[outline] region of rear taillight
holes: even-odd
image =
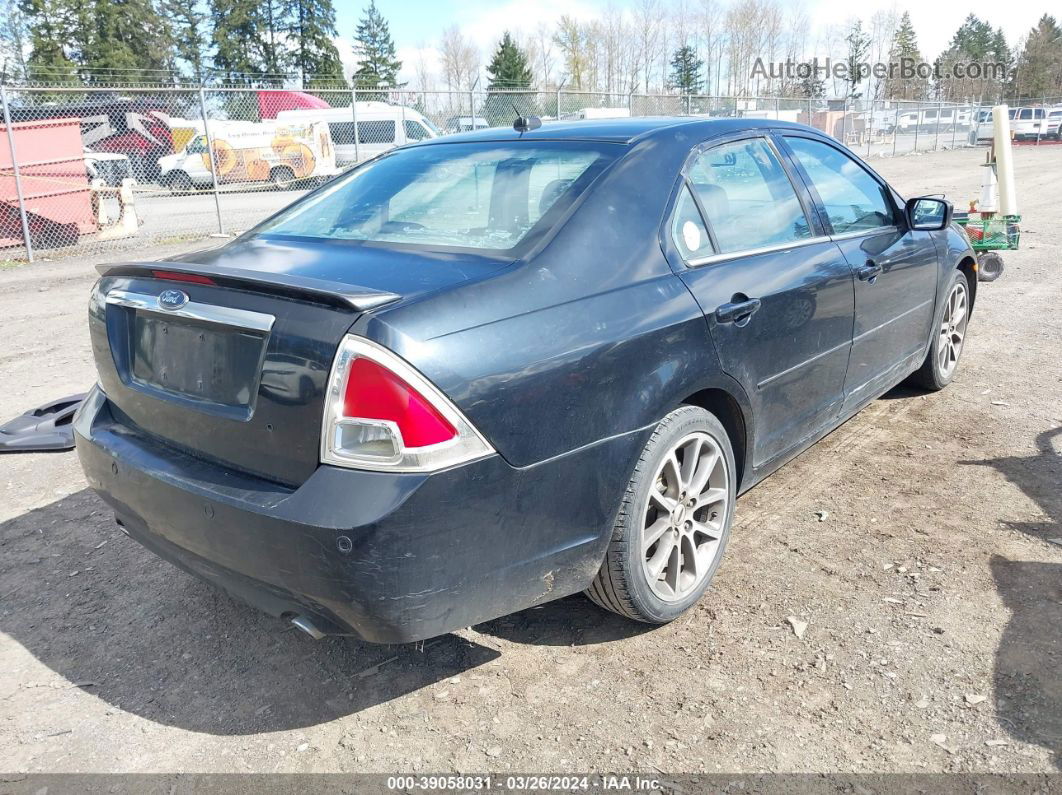
[[[152,270],[151,274],[156,278],[164,280],[204,285],[215,286],[216,282],[212,278],[198,274],[159,270]]]
[[[406,362],[385,348],[360,337],[348,336],[341,343],[334,362],[327,392],[322,437],[321,459],[323,463],[362,469],[420,472],[434,471],[484,457],[495,451],[445,396]]]

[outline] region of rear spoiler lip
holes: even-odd
[[[215,265],[204,265],[165,261],[153,262],[134,262],[99,265],[95,269],[103,276],[151,276],[152,271],[164,271],[211,277],[221,286],[229,286],[283,295],[294,298],[307,299],[357,311],[368,311],[402,299],[399,294],[365,288],[354,287],[344,283],[301,276],[248,270]]]

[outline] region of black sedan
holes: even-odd
[[[936,391],[954,378],[975,296],[975,256],[940,198],[903,199],[866,165],[830,137],[803,126],[768,120],[617,119],[479,131],[395,149],[303,198],[223,248],[159,262],[105,265],[90,300],[90,327],[99,380],[76,420],[77,449],[89,481],[115,511],[123,529],[153,552],[312,634],[354,633],[370,641],[397,642],[429,637],[580,591],[605,608],[645,622],[669,622],[701,598],[723,556],[739,495],[905,378]]]

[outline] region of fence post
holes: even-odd
[[[559,122],[561,115],[561,89],[559,86],[556,91],[556,110],[555,117]]]
[[[953,151],[956,147],[956,135],[958,119],[960,111],[959,105],[957,103],[952,106],[952,135],[951,148]]]
[[[356,84],[352,82],[351,94],[352,98],[352,116],[354,136],[353,140],[355,151],[355,166],[360,162],[360,136],[357,115],[357,97]]]
[[[892,155],[895,156],[896,152],[898,132],[898,122],[900,106],[899,102],[897,100],[894,118],[893,135],[893,150]]]
[[[209,129],[204,89],[201,83],[199,90],[199,94],[201,114],[204,126],[204,133],[207,140],[207,151],[213,189],[218,225],[218,234],[225,234],[218,190],[218,184],[216,171],[215,152],[213,145],[214,141]]]
[[[841,137],[840,143],[846,145],[847,122],[848,110],[848,96],[846,95],[843,102],[842,118]]]
[[[633,92],[628,94],[628,111],[630,116],[632,117],[634,116],[633,107]]]
[[[866,159],[869,160],[871,153],[871,140],[873,136],[873,130],[875,122],[874,111],[874,105],[875,101],[871,100],[869,104],[869,108],[867,120],[864,125],[864,134],[866,138]]]
[[[813,97],[809,96],[807,101],[808,105],[808,120],[807,122],[808,126],[814,127],[813,118],[813,105],[812,98]]]
[[[942,115],[943,105],[943,101],[938,101],[935,129],[934,144],[933,151],[938,151],[939,140],[940,124]]]
[[[476,122],[474,100],[474,86],[469,88],[470,112],[470,129],[474,131],[476,128]]]
[[[924,110],[921,102],[920,101],[914,114],[915,118],[914,133],[914,143],[912,151],[917,152],[918,150],[918,143],[919,129],[924,118]]]
[[[10,116],[6,84],[0,84],[0,101],[2,99],[4,123],[8,139],[21,223],[28,260],[30,263],[34,262],[34,255],[25,206],[21,183],[21,178]]]

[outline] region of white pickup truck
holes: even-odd
[[[1054,116],[1049,120],[1049,115],[1054,109],[1039,107],[1018,107],[1008,109],[1008,117],[1013,138],[1017,140],[1041,138],[1048,138],[1057,134],[1058,124]],[[993,141],[994,133],[992,110],[987,109],[976,112],[976,122],[969,136],[971,144]]]

